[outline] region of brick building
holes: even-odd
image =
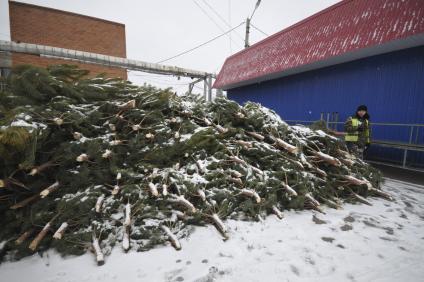
[[[13,1],[9,1],[10,34],[12,41],[44,45],[107,55],[126,58],[126,48],[125,25],[123,24],[101,19],[60,10],[23,3]],[[115,68],[92,64],[87,64],[79,63],[33,55],[18,53],[12,55],[12,66],[23,64],[31,64],[44,67],[53,64],[61,64],[66,63],[73,64],[77,64],[82,68],[89,70],[91,75],[96,75],[105,72],[107,76],[116,77],[127,78],[127,70],[120,68]]]

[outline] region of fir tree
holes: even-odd
[[[182,247],[177,239],[188,234],[191,224],[214,224],[226,239],[230,235],[224,223],[227,218],[256,220],[268,214],[274,214],[282,219],[284,209],[312,209],[323,212],[323,204],[337,209],[343,201],[367,203],[366,196],[378,196],[390,199],[390,195],[380,190],[381,176],[379,172],[347,152],[344,143],[320,130],[313,130],[300,126],[289,126],[272,111],[253,102],[243,106],[222,97],[209,104],[195,95],[177,96],[169,89],[159,89],[149,86],[137,87],[126,81],[101,77],[87,78],[85,71],[66,65],[45,69],[29,66],[18,67],[12,74],[10,91],[1,94],[0,99],[4,116],[0,123],[0,209],[2,213],[0,239],[8,241],[6,248],[9,257],[17,258],[52,247],[64,254],[83,254],[90,246],[94,248],[99,265],[114,245],[121,244],[124,249],[147,250],[168,240],[177,250]]]

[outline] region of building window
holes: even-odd
[[[7,78],[11,72],[10,68],[0,68],[0,77],[3,78]]]
[[[5,90],[7,86],[7,82],[6,80],[7,78],[10,74],[11,73],[10,68],[0,68],[0,91],[4,91]]]

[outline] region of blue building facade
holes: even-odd
[[[417,124],[424,124],[424,46],[420,46],[403,50],[370,57],[276,79],[227,90],[228,97],[242,104],[247,101],[254,101],[273,109],[285,120],[315,121],[321,119],[321,113],[338,113],[339,121],[344,121],[355,112],[356,107],[361,104],[367,104],[372,123],[391,123],[412,125]],[[377,140],[424,144],[424,127],[414,127],[411,132],[411,126],[392,125],[388,126],[380,125],[373,125],[372,130],[372,139]],[[403,154],[402,150],[371,146],[368,156],[372,159],[397,163],[402,162]],[[424,152],[408,152],[407,161],[409,165],[423,167],[424,163]],[[343,126],[339,125],[338,130],[343,130]]]

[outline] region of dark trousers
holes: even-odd
[[[360,146],[355,142],[346,142],[347,147],[350,153],[358,158],[362,160],[364,156],[364,147]]]

